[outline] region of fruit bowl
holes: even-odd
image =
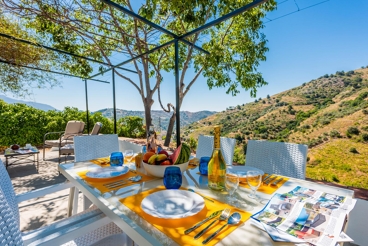
[[[183,172],[187,169],[189,161],[184,163],[175,165],[151,165],[147,163],[143,162],[142,162],[145,169],[147,173],[148,174],[152,176],[159,177],[164,177],[165,170],[167,167],[176,166],[180,168],[181,170],[181,172]]]

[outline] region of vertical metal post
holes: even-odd
[[[180,134],[180,106],[179,95],[180,91],[179,78],[179,42],[177,38],[175,41],[175,72],[176,90],[176,129],[177,145],[178,147],[181,143]]]
[[[116,103],[115,86],[115,69],[113,66],[112,71],[112,77],[113,93],[113,107],[114,123],[114,134],[118,133],[117,132],[116,119]]]
[[[87,83],[87,79],[83,80],[85,81],[85,90],[86,106],[86,113],[87,129],[87,134],[89,134],[89,117],[88,102],[88,92]]]

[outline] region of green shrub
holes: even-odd
[[[349,127],[347,131],[347,135],[359,135],[360,132],[358,128],[354,127]]]
[[[335,138],[340,138],[341,136],[340,132],[336,130],[332,130],[331,132],[330,130],[330,135],[329,133],[330,137]]]
[[[367,133],[363,133],[361,136],[362,141],[367,142],[368,142],[368,134]]]
[[[359,153],[356,148],[352,147],[349,149],[349,152],[356,154],[358,154]]]

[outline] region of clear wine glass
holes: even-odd
[[[133,150],[125,150],[124,154],[124,158],[129,162],[127,164],[131,163],[133,158],[134,154]]]
[[[237,200],[236,199],[233,195],[238,187],[239,183],[239,178],[237,174],[235,173],[228,173],[226,174],[225,185],[227,192],[228,190],[229,195],[227,198],[227,202],[232,205],[235,205]]]
[[[247,182],[252,191],[252,193],[248,195],[249,197],[253,199],[257,199],[258,197],[256,194],[257,189],[258,189],[261,184],[262,178],[262,173],[258,171],[248,171],[247,174]]]

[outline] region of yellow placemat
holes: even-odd
[[[110,157],[101,157],[103,158],[98,158],[88,161],[93,163],[99,165],[103,167],[105,166],[109,166],[110,164]]]
[[[118,189],[124,187],[152,180],[157,179],[156,177],[152,177],[141,173],[136,171],[132,172],[130,171],[127,173],[121,176],[105,179],[100,179],[90,178],[85,175],[88,171],[89,170],[85,170],[77,173],[81,178],[85,180],[92,186],[96,188],[102,192],[103,193]],[[138,175],[142,176],[141,180],[136,182],[128,181],[128,179],[126,183],[113,188],[114,189],[110,189],[104,186],[104,184],[113,182],[117,181],[131,177]]]
[[[183,232],[207,217],[214,212],[226,208],[231,208],[231,213],[238,212],[241,214],[241,221],[238,225],[228,226],[223,229],[216,237],[205,245],[214,245],[237,228],[237,227],[245,222],[252,215],[249,213],[238,209],[229,205],[213,199],[213,203],[204,199],[205,203],[205,207],[197,214],[186,218],[178,219],[162,219],[154,217],[144,212],[141,208],[141,203],[144,198],[153,193],[165,189],[165,187],[161,187],[155,188],[138,194],[121,199],[120,202],[129,208],[166,235],[182,246],[202,245],[202,241],[204,240],[222,226],[228,222],[226,221],[215,222],[211,228],[199,238],[196,241],[193,237],[215,219],[213,219],[207,222],[187,235]]]
[[[263,183],[261,185],[257,190],[257,192],[260,192],[268,194],[272,194],[286,182],[290,179],[288,178],[283,176],[277,175],[277,178],[269,183],[268,185]],[[249,185],[248,186],[247,182],[243,182],[239,183],[239,187],[240,186],[251,189],[250,188]],[[270,185],[274,182],[280,178],[284,178],[276,185]],[[262,179],[263,180],[268,174],[265,174]]]

